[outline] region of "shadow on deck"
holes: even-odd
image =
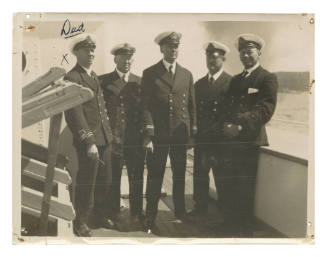
[[[143,231],[141,227],[133,228],[129,222],[129,201],[127,197],[128,193],[128,182],[126,171],[123,172],[121,189],[122,187],[122,195],[121,202],[124,207],[121,211],[120,225],[116,230],[112,230],[100,228],[93,228],[91,233],[93,237],[128,237],[132,238],[143,237],[155,237],[178,238],[236,238],[241,236],[226,232],[222,233],[219,229],[219,225],[223,220],[222,215],[218,208],[217,203],[214,199],[210,199],[209,204],[209,214],[206,222],[201,221],[184,223],[177,223],[173,211],[172,188],[172,176],[170,168],[167,168],[166,171],[163,186],[164,190],[167,192],[167,196],[162,196],[159,203],[159,208],[156,223],[158,230],[157,235],[150,234],[150,235]],[[258,220],[255,225],[253,237],[256,238],[279,238],[286,237]],[[185,199],[187,212],[193,208],[193,180],[191,171],[189,169],[186,173]],[[146,200],[144,197],[143,205],[144,203],[143,210],[145,210]],[[146,175],[144,179],[146,180]]]

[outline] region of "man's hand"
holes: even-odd
[[[193,126],[192,129],[192,134],[193,136],[197,134],[198,132],[197,126]]]
[[[98,160],[99,159],[99,155],[97,147],[95,144],[93,144],[88,146],[87,147],[87,156],[94,160]]]
[[[153,145],[152,141],[150,141],[146,143],[144,147],[147,148],[145,149],[151,152],[153,152]]]
[[[228,138],[230,138],[228,139],[234,138],[239,135],[240,129],[241,128],[237,125],[230,123],[224,123],[223,130],[223,135]]]

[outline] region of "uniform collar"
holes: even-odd
[[[91,76],[92,70],[92,66],[89,68],[87,68],[79,64],[79,66],[83,68],[89,76]]]
[[[248,69],[246,69],[244,70],[248,72],[246,76],[247,77],[255,70],[260,66],[260,64],[258,61],[254,66]]]
[[[209,82],[211,77],[213,77],[214,81],[215,81],[220,77],[223,72],[223,68],[220,69],[220,70],[213,75],[212,76],[209,72],[208,75],[208,80]]]
[[[130,72],[124,73],[118,70],[117,66],[116,69],[115,69],[121,79],[123,80],[123,76],[125,76],[125,82],[127,82],[129,78]]]
[[[164,60],[162,60],[165,67],[168,72],[169,72],[169,67],[172,66],[172,71],[175,75],[176,67],[176,62],[173,62],[172,64],[163,59]]]

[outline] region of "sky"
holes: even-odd
[[[69,19],[74,27],[84,23],[85,33],[90,33],[96,36],[97,40],[96,58],[94,66],[95,72],[99,75],[113,71],[115,67],[110,50],[117,44],[127,42],[135,46],[136,50],[132,71],[138,75],[142,75],[143,70],[157,62],[162,58],[158,45],[154,42],[154,38],[161,32],[173,30],[182,33],[178,62],[192,72],[195,80],[205,75],[207,71],[203,46],[208,40],[215,40],[226,44],[231,50],[225,63],[225,70],[232,75],[239,73],[242,69],[235,43],[238,34],[251,33],[257,34],[265,40],[266,45],[262,52],[260,61],[263,67],[272,72],[283,71],[309,71],[313,79],[314,63],[314,26],[309,23],[309,18],[301,15],[241,15],[195,14],[113,14],[73,15],[62,14],[54,16],[48,15],[44,21],[36,21],[25,24],[34,24],[35,30],[24,32],[25,40],[30,43],[23,46],[23,51],[28,51],[27,62],[31,66],[35,65],[36,57],[40,63],[41,72],[45,73],[52,66],[64,67],[68,71],[73,67],[76,61],[75,57],[69,52],[68,48],[70,39],[65,39],[59,35],[65,19]],[[31,56],[28,47],[36,43],[40,46],[38,56]],[[62,57],[66,53],[69,63],[62,62]],[[30,74],[30,80],[34,76]]]

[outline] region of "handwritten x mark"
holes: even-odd
[[[66,55],[63,55],[63,58],[61,64],[62,66],[63,64],[64,59],[68,65],[69,64],[68,60],[65,58],[69,55],[68,54],[64,54]]]

